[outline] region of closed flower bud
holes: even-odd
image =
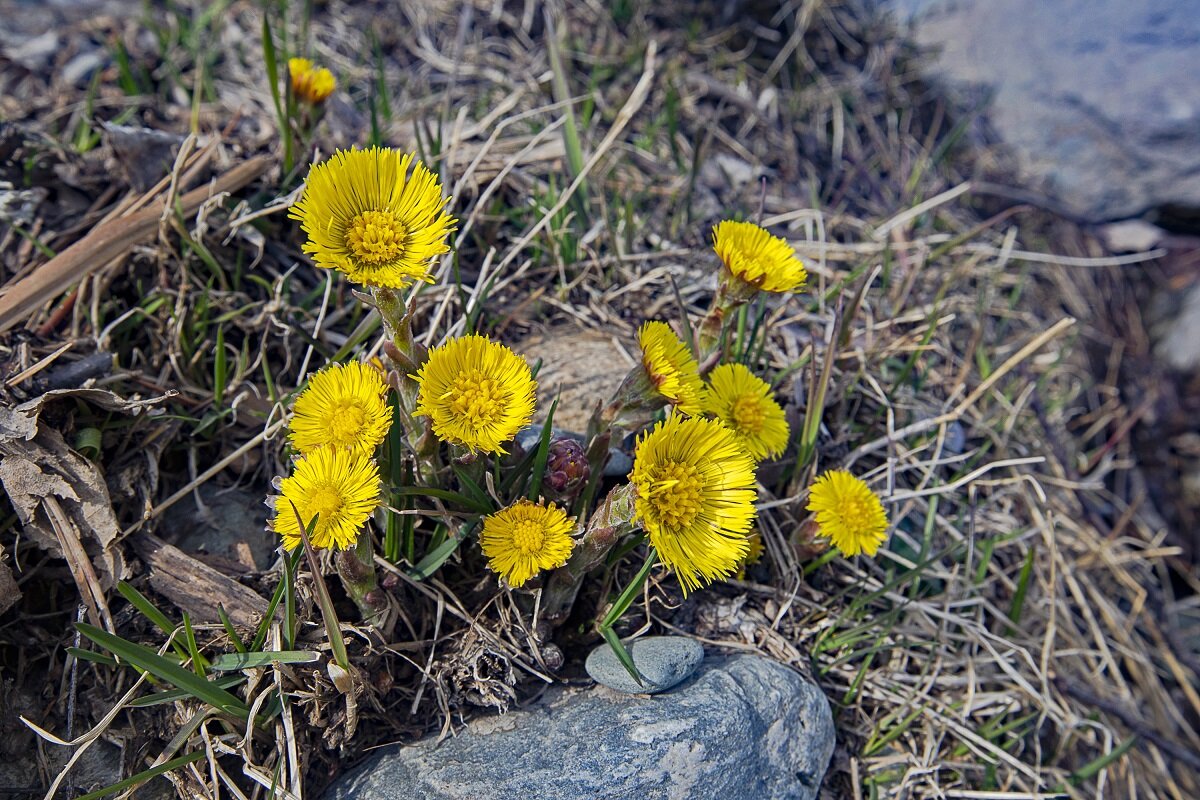
[[[549,446],[544,484],[551,492],[560,497],[573,496],[585,485],[591,473],[584,449],[578,441],[568,438],[559,438],[553,440]]]

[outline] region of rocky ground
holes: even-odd
[[[807,295],[768,310],[772,334],[762,353],[794,423],[811,411],[811,364],[833,363],[817,459],[881,477],[895,530],[880,559],[824,562],[805,537],[800,485],[784,463],[762,474],[764,561],[738,581],[684,598],[672,579],[656,579],[623,632],[688,634],[709,653],[697,676],[655,700],[617,695],[587,678],[594,604],[557,631],[531,630],[527,603],[485,581],[467,555],[423,581],[400,563],[384,583],[397,617],[384,632],[350,622],[352,659],[370,680],[351,705],[315,667],[277,664],[232,673],[287,698],[289,713],[276,728],[242,740],[188,695],[126,708],[135,673],[107,662],[71,629],[82,619],[157,651],[185,613],[207,658],[232,651],[217,600],[242,634],[254,629],[281,577],[260,501],[284,466],[278,411],[312,364],[375,340],[349,291],[310,266],[283,212],[302,172],[287,168],[268,83],[259,3],[0,2],[0,341],[6,410],[0,426],[0,743],[2,792],[40,797],[54,781],[73,797],[172,758],[192,758],[149,786],[184,797],[319,791],[395,775],[476,797],[510,773],[537,794],[543,761],[513,760],[452,774],[445,760],[480,737],[563,764],[563,749],[526,747],[538,735],[586,739],[606,715],[638,717],[599,746],[571,749],[572,779],[591,788],[603,761],[645,764],[638,796],[694,796],[753,766],[764,796],[1182,798],[1200,795],[1200,612],[1197,605],[1197,281],[1194,84],[1153,78],[1185,74],[1194,19],[1167,1],[1139,17],[1131,7],[1001,15],[985,3],[783,3],[405,3],[323,3],[269,10],[274,39],[331,66],[340,82],[312,146],[298,161],[376,138],[438,164],[463,225],[455,264],[423,295],[419,321],[429,344],[469,324],[543,361],[542,390],[562,387],[565,427],[624,370],[640,320],[703,310],[715,284],[708,229],[726,215],[756,217],[795,243],[813,275]],[[114,219],[124,234],[62,272],[55,256]],[[163,215],[162,193],[181,198],[216,181],[229,194]],[[321,649],[308,583],[303,583],[298,648]],[[590,168],[574,198],[564,194],[572,175],[571,127]],[[158,624],[115,586],[121,577],[163,610]],[[560,47],[567,86],[556,88],[548,41]],[[698,707],[727,722],[682,729]],[[773,729],[763,710],[796,707]],[[34,302],[11,302],[33,279]]]

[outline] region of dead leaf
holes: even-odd
[[[169,395],[142,400],[128,400],[103,389],[69,389],[50,392],[13,408],[0,407],[0,481],[17,514],[25,535],[52,555],[66,559],[92,623],[112,628],[103,594],[129,573],[117,543],[122,533],[114,512],[105,479],[99,468],[69,447],[60,432],[39,423],[39,416],[49,402],[66,397],[80,399],[105,410],[136,415],[159,403]]]
[[[9,567],[4,561],[4,548],[0,543],[0,614],[4,613],[20,599],[21,593]]]
[[[71,450],[57,431],[42,428],[32,440],[0,441],[0,480],[28,536],[51,554],[68,560],[85,602],[98,596],[101,601],[88,603],[98,624],[106,612],[102,599],[104,590],[110,589],[127,574],[127,566],[115,545],[121,531],[112,508],[103,476],[94,464]]]

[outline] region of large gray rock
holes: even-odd
[[[1200,6],[1193,0],[928,0],[876,0],[912,26],[914,40],[938,52],[932,71],[952,82],[977,85],[994,92],[987,115],[993,128],[1014,151],[1024,180],[1033,183],[1083,220],[1097,222],[1130,217],[1166,204],[1200,209]]]
[[[438,747],[431,741],[381,752],[330,788],[326,800],[529,800],[618,800],[625,797],[640,800],[813,800],[832,755],[834,732],[829,704],[820,689],[786,667],[758,656],[711,657],[693,680],[668,693],[651,696],[621,694],[603,687],[580,690],[553,688],[533,707],[503,716],[480,719]]]

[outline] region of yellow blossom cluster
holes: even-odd
[[[303,525],[314,548],[347,549],[355,544],[385,495],[375,454],[388,438],[398,408],[405,440],[419,458],[436,458],[422,441],[444,441],[454,462],[464,466],[506,455],[508,444],[534,419],[536,383],[527,361],[507,347],[475,333],[450,338],[429,350],[412,348],[411,366],[391,372],[357,361],[331,365],[313,375],[295,401],[288,438],[297,455],[290,475],[280,482],[272,525],[288,550],[300,544]],[[736,576],[764,548],[755,528],[758,462],[782,457],[790,446],[790,427],[771,385],[738,360],[722,361],[722,345],[701,334],[694,341],[685,323],[683,339],[665,322],[651,320],[637,330],[641,359],[623,385],[628,388],[620,406],[639,409],[627,524],[641,528],[659,561],[676,574],[685,594],[715,580]],[[302,195],[290,211],[306,237],[302,249],[317,267],[335,270],[374,292],[391,292],[434,279],[434,269],[457,225],[436,175],[411,154],[374,147],[339,151],[311,168]],[[522,587],[541,572],[561,567],[571,559],[587,519],[532,494],[479,517],[481,553],[510,587]],[[725,304],[709,321],[724,325],[726,313],[759,292],[794,293],[804,286],[807,271],[788,243],[753,223],[726,221],[714,227],[714,249],[723,266],[719,294]],[[808,506],[823,534],[846,555],[875,552],[886,537],[887,517],[879,500],[862,481],[843,471],[830,471],[813,484]],[[289,65],[295,95],[315,104],[333,89],[332,75],[296,58]],[[615,427],[633,424],[617,410],[607,421]],[[586,515],[594,480],[578,513]]]

